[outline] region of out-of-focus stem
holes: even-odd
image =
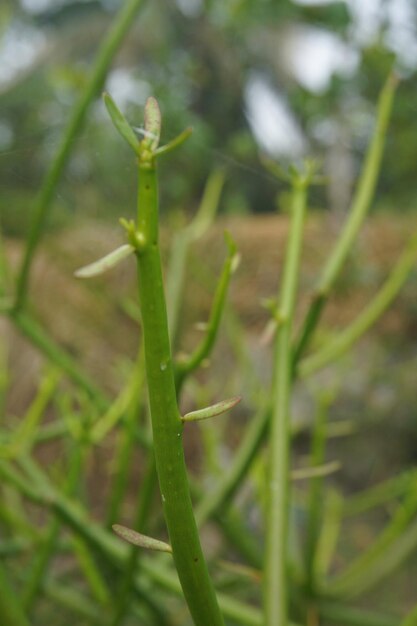
[[[365,161],[357,188],[347,220],[340,235],[337,240],[332,252],[327,260],[317,285],[316,291],[294,350],[293,363],[294,368],[306,349],[321,316],[322,311],[337,277],[350,251],[372,201],[381,164],[388,124],[392,108],[394,95],[398,82],[397,76],[390,74],[380,94],[375,130],[367,151]]]
[[[102,43],[88,81],[71,115],[51,166],[45,177],[34,206],[26,247],[17,282],[15,306],[17,310],[22,308],[27,297],[30,268],[40,239],[44,228],[47,216],[55,191],[72,149],[74,140],[81,128],[90,105],[102,86],[109,67],[119,47],[126,35],[143,0],[127,0],[114,21],[110,30]]]
[[[307,183],[296,180],[293,187],[291,225],[281,285],[279,312],[281,323],[277,331],[275,349],[272,395],[272,403],[269,469],[267,484],[267,523],[265,553],[264,609],[265,626],[288,626],[288,577],[287,572],[289,496],[289,458],[290,434],[289,405],[292,373],[291,366],[291,335],[298,278],[300,257],[307,191]]]

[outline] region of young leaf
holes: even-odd
[[[340,462],[336,461],[332,461],[325,464],[313,467],[309,467],[296,469],[291,472],[291,480],[306,480],[313,478],[324,477],[337,471],[340,470],[341,466]]]
[[[227,400],[225,400],[205,408],[187,413],[181,418],[183,422],[190,421],[197,421],[205,419],[219,415],[229,410],[235,406],[240,402],[241,398],[240,396],[236,396]]]
[[[191,127],[188,127],[183,131],[176,137],[165,145],[155,150],[155,154],[158,156],[166,154],[177,148],[179,146],[191,135],[193,130]]]
[[[146,102],[145,107],[144,125],[146,134],[145,139],[147,146],[152,152],[156,150],[159,143],[161,127],[161,114],[157,100],[153,97],[149,97]]]
[[[77,270],[74,274],[77,278],[90,278],[101,274],[112,268],[126,258],[136,250],[131,244],[124,244],[100,259],[92,263]]]
[[[115,523],[112,527],[113,531],[121,538],[131,544],[140,547],[157,551],[172,553],[172,549],[170,545],[166,543],[144,535],[124,526]]]
[[[137,155],[139,152],[139,142],[133,130],[111,97],[108,93],[103,93],[103,99],[108,112],[115,127],[123,138],[127,141]]]

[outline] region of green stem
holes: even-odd
[[[265,551],[265,569],[264,598],[265,626],[287,626],[288,596],[287,567],[289,495],[289,449],[290,439],[289,404],[291,388],[291,335],[297,286],[304,219],[306,205],[307,185],[296,181],[293,188],[291,226],[282,280],[279,312],[282,322],[277,331],[275,353],[272,396],[273,404],[271,419],[270,462],[267,490],[267,529]]]
[[[152,450],[149,454],[144,477],[141,484],[140,494],[138,500],[136,513],[133,527],[146,534],[147,530],[148,520],[156,485],[156,477],[155,458]],[[141,552],[136,546],[131,546],[130,551],[129,558],[122,577],[120,583],[114,610],[114,615],[111,621],[111,626],[118,626],[122,624],[129,608],[129,603],[130,593],[133,586],[136,571]]]
[[[352,346],[367,330],[371,328],[392,302],[404,284],[415,264],[417,253],[417,235],[413,235],[383,286],[371,302],[353,322],[343,330],[338,332],[337,336],[320,350],[300,362],[298,372],[301,377],[306,377],[334,361],[349,350]]]
[[[229,251],[228,256],[224,263],[221,275],[216,290],[206,331],[203,339],[192,354],[183,362],[178,363],[176,369],[176,385],[179,391],[182,388],[185,378],[198,368],[204,360],[208,358],[214,346],[226,300],[227,293],[233,269],[235,257],[235,252],[234,245],[229,244]]]
[[[49,337],[38,323],[28,314],[22,311],[12,312],[11,317],[17,327],[31,342],[35,346],[53,363],[69,376],[71,380],[82,388],[94,401],[97,406],[102,410],[107,409],[109,403],[107,399],[103,394],[89,379],[83,372],[79,365],[58,345]]]
[[[74,108],[52,164],[43,182],[35,203],[25,252],[17,282],[16,299],[15,306],[17,310],[22,308],[27,297],[30,268],[43,230],[54,193],[72,150],[74,140],[81,128],[90,105],[102,86],[111,63],[115,55],[131,25],[138,10],[143,0],[127,0],[114,21],[110,30],[101,45],[88,82],[82,92],[79,99]]]
[[[48,566],[55,552],[62,524],[58,518],[54,517],[50,523],[46,531],[46,536],[36,555],[35,560],[30,570],[22,596],[24,605],[29,612],[35,603],[47,572]],[[78,445],[74,445],[69,462],[68,478],[64,487],[64,493],[71,495],[78,485],[83,466],[82,461],[83,456]]]
[[[307,584],[307,589],[310,595],[314,595],[315,591],[316,572],[315,565],[322,513],[323,479],[322,477],[311,478],[309,490],[308,511],[308,518],[306,534],[305,562],[306,566]],[[312,440],[310,466],[313,467],[321,465],[324,461],[326,444],[327,404],[327,398],[319,398],[317,404]]]
[[[400,475],[392,477],[385,481],[351,496],[344,500],[343,511],[343,516],[348,517],[357,516],[371,509],[385,505],[390,501],[397,497],[402,496],[416,484],[417,478],[417,470],[407,470]]]
[[[376,126],[373,138],[368,150],[363,171],[347,222],[340,236],[331,256],[326,264],[319,282],[316,294],[309,309],[292,357],[292,376],[296,376],[297,365],[307,346],[320,318],[330,290],[334,283],[346,258],[369,207],[374,191],[378,172],[380,168],[387,126],[391,111],[396,84],[396,79],[390,75],[381,93],[378,106],[378,112]],[[236,456],[236,487],[244,476],[257,452],[267,431],[268,408],[263,416],[259,415],[259,438],[253,438],[245,437]],[[201,519],[207,518],[216,505],[216,498],[220,503],[221,495],[212,496],[212,505],[208,501],[208,495],[205,504],[201,504]],[[303,362],[303,376],[309,374],[309,359]],[[223,495],[227,493],[226,487],[223,487]]]
[[[120,433],[114,460],[114,477],[111,488],[106,516],[106,526],[110,528],[113,523],[117,522],[123,500],[126,494],[133,455],[136,443],[135,432],[143,401],[141,396],[144,391],[144,365],[143,350],[140,350],[135,367],[133,372],[135,376],[132,380],[133,385],[129,392],[130,398],[125,422]],[[151,448],[148,448],[151,454]]]
[[[351,606],[325,601],[319,604],[320,614],[325,618],[349,626],[398,626],[400,618],[376,613],[362,609],[354,608]]]
[[[410,524],[417,511],[417,492],[413,486],[405,501],[399,505],[392,519],[370,547],[356,558],[340,575],[328,583],[326,590],[333,595],[346,595],[355,596],[363,593],[374,586],[408,557],[417,544],[417,523]]]
[[[401,626],[415,626],[416,623],[417,625],[417,606],[415,606],[407,615],[401,623]]]
[[[174,237],[168,267],[167,285],[166,289],[169,319],[169,327],[172,344],[176,345],[179,328],[179,323],[186,269],[186,264],[190,246],[195,241],[202,237],[210,226],[217,210],[224,181],[224,173],[220,170],[214,170],[207,181],[199,208],[191,222]]]
[[[270,411],[267,411],[262,407],[255,415],[245,432],[241,445],[240,445],[231,465],[227,472],[218,483],[216,488],[206,494],[198,503],[195,513],[196,519],[199,526],[203,525],[206,521],[224,506],[225,502],[230,502],[233,496],[239,487],[255,456],[259,445],[263,439],[267,428],[270,416]]]
[[[320,318],[325,304],[336,279],[352,248],[353,243],[370,207],[374,194],[377,180],[380,169],[388,124],[392,108],[394,95],[398,81],[392,73],[388,78],[382,90],[379,98],[375,130],[370,144],[368,148],[360,179],[347,220],[333,250],[326,263],[316,288],[316,292],[307,315],[294,350],[294,365],[295,367],[307,347]]]
[[[157,184],[155,164],[151,162],[140,166],[138,196],[138,235],[142,242],[141,249],[137,252],[140,300],[149,398],[153,431],[155,457],[164,511],[175,563],[187,603],[196,626],[223,626],[223,621],[201,547],[192,507],[182,441],[183,426],[177,404],[173,364],[171,354],[158,239],[158,209]]]
[[[0,563],[0,623],[9,626],[29,626],[29,623],[23,611],[17,595],[16,594],[9,581],[10,578],[4,569],[2,563]]]
[[[47,478],[33,461],[29,462],[27,468],[31,478],[23,477],[5,461],[0,461],[0,474],[6,481],[11,483],[32,502],[53,508],[65,524],[84,539],[92,548],[96,550],[121,571],[124,570],[129,551],[128,546],[115,537],[88,516],[80,503],[74,503],[61,493],[57,492]],[[262,618],[259,610],[223,594],[219,594],[219,603],[225,615],[237,623],[246,626],[262,626]],[[141,563],[143,575],[161,587],[178,595],[182,594],[181,586],[178,577],[160,563],[155,564],[155,559],[143,558]],[[139,576],[135,576],[135,592],[143,598],[149,583],[144,587]],[[35,487],[30,481],[36,478]]]

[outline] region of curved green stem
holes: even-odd
[[[399,80],[392,73],[388,78],[381,92],[379,99],[377,117],[374,134],[367,152],[362,172],[347,220],[333,250],[326,263],[316,288],[316,292],[308,312],[298,340],[294,350],[294,368],[302,356],[319,321],[321,314],[330,292],[351,249],[354,241],[369,209],[375,190],[377,179],[381,164],[386,134],[393,103],[393,97]]]
[[[54,342],[35,319],[29,314],[23,311],[15,311],[10,314],[12,320],[21,333],[53,363],[69,376],[69,378],[87,393],[89,397],[93,398],[95,403],[102,411],[108,409],[109,402],[105,396],[95,385],[82,370],[78,364],[59,345]]]
[[[413,235],[383,286],[371,302],[355,320],[343,330],[338,332],[335,338],[317,352],[301,361],[298,370],[300,377],[308,376],[334,361],[350,349],[355,342],[370,328],[371,328],[392,302],[404,284],[415,264],[417,253],[417,235]]]
[[[203,339],[189,358],[183,362],[178,363],[176,369],[176,385],[180,390],[185,379],[191,372],[195,371],[210,354],[215,342],[225,304],[228,289],[232,273],[234,269],[236,256],[236,249],[234,243],[228,240],[229,252],[224,264],[222,271],[216,290],[206,331]]]
[[[2,624],[9,626],[29,626],[29,621],[28,621],[17,596],[11,586],[9,581],[9,577],[3,567],[3,563],[0,563],[0,620]]]
[[[417,545],[417,522],[409,524],[415,517],[417,510],[417,494],[414,487],[410,492],[404,502],[399,505],[391,521],[386,526],[370,547],[351,562],[341,574],[327,584],[326,591],[334,595],[345,595],[354,596],[363,593],[374,586],[402,563]]]
[[[74,139],[80,131],[90,104],[102,87],[107,71],[135,16],[143,0],[127,0],[123,6],[101,46],[90,76],[89,82],[85,86],[73,111],[52,164],[44,180],[36,200],[31,221],[27,243],[17,282],[15,305],[16,309],[21,309],[27,297],[30,268],[43,230],[54,193],[72,149]]]

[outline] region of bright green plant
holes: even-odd
[[[157,160],[180,146],[190,133],[189,128],[165,146],[160,146],[161,115],[155,98],[147,99],[143,132],[139,138],[108,94],[103,97],[113,123],[135,154],[138,168],[137,219],[121,219],[127,241],[115,251],[75,272],[80,279],[97,276],[125,259],[136,260],[140,308],[130,299],[124,307],[140,326],[141,342],[123,387],[113,401],[43,329],[26,304],[30,268],[43,226],[48,200],[65,162],[75,132],[110,57],[98,63],[91,88],[67,134],[40,197],[13,298],[13,285],[4,255],[0,256],[2,310],[49,362],[34,400],[18,424],[12,419],[0,432],[0,475],[2,479],[0,523],[6,534],[0,550],[0,623],[10,626],[42,622],[42,599],[62,607],[81,624],[156,624],[191,623],[183,611],[185,598],[193,624],[201,626],[231,625],[266,626],[338,625],[395,626],[402,618],[357,608],[354,601],[388,577],[417,546],[415,472],[410,472],[344,501],[336,491],[326,489],[325,478],[340,467],[335,461],[326,464],[326,447],[333,430],[329,413],[337,391],[312,387],[315,399],[314,421],[305,427],[311,439],[309,466],[291,471],[291,443],[298,432],[291,420],[291,400],[295,378],[306,379],[344,354],[379,318],[398,293],[415,265],[417,246],[415,233],[375,298],[350,325],[321,346],[314,337],[323,309],[372,202],[397,80],[390,76],[381,93],[375,130],[349,215],[319,278],[314,297],[298,335],[294,331],[303,234],[310,185],[322,182],[312,161],[286,171],[266,161],[267,168],[288,182],[291,188],[290,228],[277,302],[271,305],[274,355],[270,388],[257,378],[241,340],[239,322],[229,314],[229,334],[234,335],[241,362],[247,362],[251,384],[242,384],[241,395],[251,388],[253,415],[227,470],[210,489],[204,489],[186,469],[182,435],[189,422],[200,422],[234,408],[241,398],[235,396],[207,407],[180,412],[182,390],[213,350],[224,312],[229,283],[238,261],[236,244],[226,233],[227,252],[202,340],[189,356],[174,359],[179,340],[180,309],[190,249],[213,222],[225,174],[216,170],[210,177],[199,211],[189,225],[175,236],[164,290],[159,233]],[[390,520],[366,550],[335,574],[331,567],[343,522],[368,509],[399,499]],[[112,446],[114,473],[100,523],[92,519],[88,494],[88,464],[97,446],[107,442]],[[257,511],[264,513],[265,543],[250,530],[244,514],[232,501],[249,477],[257,476],[260,494]],[[238,563],[206,558],[201,547],[201,528],[211,519],[216,523],[227,560],[231,551]],[[60,441],[66,459],[49,475],[37,458],[38,447],[45,441]],[[50,575],[55,557],[71,555],[70,580],[84,583],[68,586],[66,577]],[[137,497],[129,496],[129,478],[136,473],[134,452],[138,447],[144,460]],[[49,523],[34,525],[27,502],[42,509]],[[124,499],[132,501],[132,529],[121,524]],[[304,513],[304,528],[293,528],[290,518],[294,505]],[[138,3],[131,2],[111,47],[119,39]],[[404,617],[403,626],[413,625],[415,609]],[[48,408],[54,411],[53,423],[42,422]],[[162,508],[168,538],[160,539],[164,526],[158,511]],[[266,472],[262,463],[263,442],[267,441]],[[158,482],[161,507],[153,504]],[[61,385],[64,376],[73,382],[70,388]],[[308,490],[298,489],[299,481],[308,481]],[[147,556],[143,548],[161,553]],[[23,572],[20,563],[30,563]]]

